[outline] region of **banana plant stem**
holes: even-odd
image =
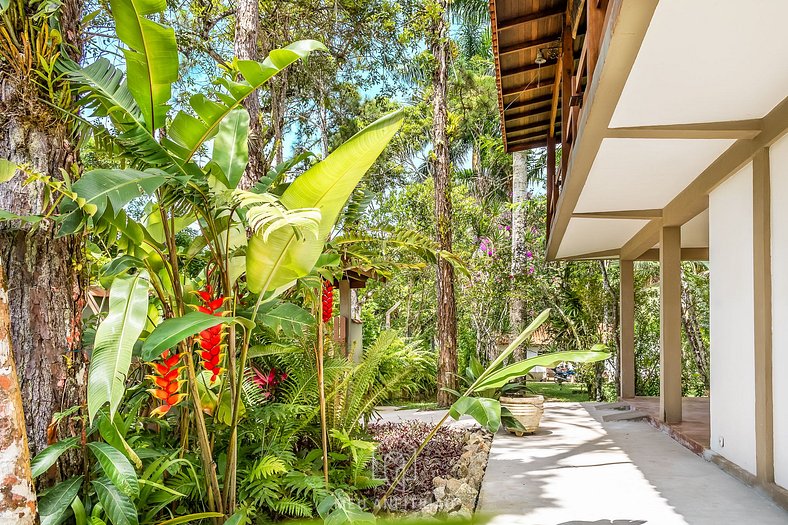
[[[321,432],[323,455],[323,463],[324,479],[327,487],[329,483],[328,444],[326,412],[326,401],[323,362],[324,354],[324,327],[322,315],[322,307],[318,306],[317,310],[318,330],[317,353],[316,355],[320,409],[321,423]]]

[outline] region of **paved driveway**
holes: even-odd
[[[520,438],[501,432],[495,436],[480,496],[477,512],[496,516],[490,523],[494,525],[578,525],[582,524],[715,525],[741,524],[788,525],[788,514],[768,500],[712,464],[695,455],[647,423],[637,421],[599,422],[579,403],[547,403],[544,421],[536,435]]]

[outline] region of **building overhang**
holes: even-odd
[[[552,92],[563,92],[557,104],[561,114],[569,117],[554,139],[569,154],[548,185],[550,217],[547,253],[549,259],[625,258],[635,260],[657,247],[661,226],[682,226],[682,246],[693,259],[708,249],[708,193],[747,163],[760,150],[781,137],[788,127],[788,68],[781,66],[788,61],[788,47],[783,42],[781,25],[788,15],[788,2],[770,0],[745,8],[741,3],[706,0],[590,0],[580,26],[587,26],[587,38],[599,33],[595,51],[596,60],[580,97],[573,89],[564,92],[562,81],[576,79],[576,75],[557,76]],[[493,0],[498,12],[515,0]],[[594,42],[583,42],[583,49],[594,47]],[[592,9],[603,9],[603,14],[593,14]],[[508,114],[502,112],[505,130]],[[583,74],[582,64],[576,70]]]

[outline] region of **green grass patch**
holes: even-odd
[[[528,390],[536,394],[543,395],[546,401],[579,402],[585,402],[589,400],[585,385],[577,383],[564,383],[560,385],[553,382],[537,382],[531,381],[527,383]]]
[[[412,402],[404,402],[394,403],[394,405],[398,407],[398,410],[407,410],[411,409],[422,410],[437,410],[439,405],[434,401],[428,401]]]

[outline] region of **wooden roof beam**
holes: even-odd
[[[709,252],[708,248],[681,248],[681,261],[709,261]],[[635,260],[639,261],[659,261],[659,249],[652,248],[647,251]]]
[[[548,36],[503,47],[499,48],[499,56],[516,53],[530,49],[541,47],[547,44],[557,42],[561,35],[560,33],[552,35],[548,35]]]
[[[549,129],[550,125],[549,120],[541,120],[532,122],[518,126],[510,127],[505,129],[505,131],[508,135],[512,133],[539,128]],[[549,115],[549,111],[544,113],[538,115]]]
[[[558,16],[564,13],[565,9],[562,5],[558,5],[552,7],[513,18],[507,20],[499,21],[497,31],[500,32],[504,30],[513,28],[536,21]]]
[[[507,152],[514,152],[537,148],[542,147],[546,147],[547,143],[546,139],[542,140],[538,140],[530,142],[518,143],[520,142],[507,143]]]
[[[543,138],[547,137],[548,130],[542,130],[537,132],[520,135],[513,136],[510,133],[507,137],[509,144],[515,144],[521,141]]]
[[[614,128],[608,128],[606,135],[611,138],[631,138],[668,139],[672,138],[679,139],[753,139],[761,133],[762,123],[760,119],[722,122],[664,125]]]
[[[545,95],[526,100],[518,100],[513,102],[509,105],[504,108],[504,112],[512,111],[518,109],[535,105],[541,104],[552,100],[552,95]]]
[[[516,120],[521,118],[525,118],[531,114],[539,114],[543,113],[551,108],[553,106],[549,100],[545,103],[542,103],[529,108],[525,108],[520,111],[516,113],[506,113],[504,118],[508,121]]]
[[[589,212],[577,212],[572,214],[572,218],[616,219],[647,219],[662,218],[662,209],[644,209],[642,210],[621,210],[611,211]]]
[[[503,70],[501,72],[501,78],[507,78],[518,75],[540,70],[546,68],[553,66],[557,63],[557,59],[548,59],[545,63],[540,65],[535,63],[515,68]]]
[[[551,81],[540,82],[538,83],[532,81],[524,85],[512,87],[503,90],[502,95],[504,97],[509,97],[523,94],[545,89],[552,88],[553,84]]]

